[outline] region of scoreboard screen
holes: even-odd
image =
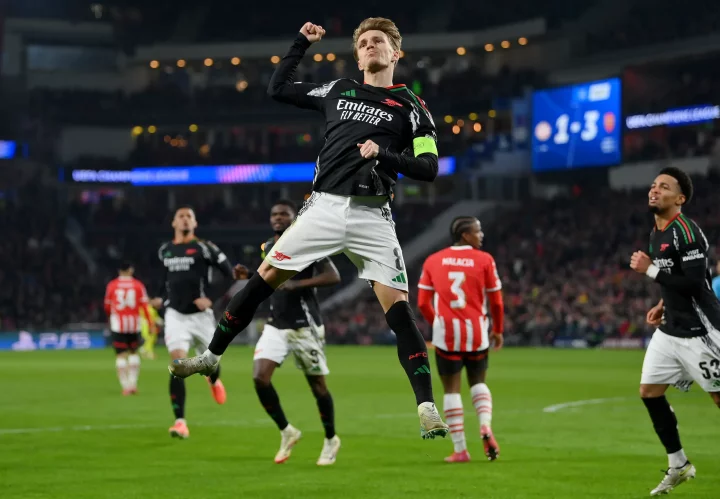
[[[533,171],[546,171],[586,167],[615,165],[621,163],[621,85],[619,77],[597,81],[557,88],[536,91],[533,95],[533,122],[532,153]]]

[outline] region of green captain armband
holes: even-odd
[[[413,148],[415,157],[425,153],[430,153],[438,156],[437,146],[435,142],[432,138],[428,137],[417,137],[413,139]]]

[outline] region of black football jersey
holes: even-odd
[[[278,101],[321,112],[326,118],[325,141],[316,162],[313,190],[347,196],[391,196],[399,173],[382,154],[385,151],[407,157],[420,155],[426,153],[434,154],[435,175],[437,171],[436,127],[425,103],[403,84],[385,88],[362,84],[350,79],[340,79],[323,84],[292,82],[297,65],[310,44],[301,33],[276,69],[271,85],[271,94]],[[377,158],[366,159],[361,156],[358,145],[370,139],[378,145],[381,152]],[[433,178],[412,177],[422,180],[432,180]]]
[[[305,327],[317,327],[322,325],[322,321],[316,288],[301,288],[291,291],[277,290],[270,296],[270,315],[267,322],[278,329],[297,329]],[[291,279],[298,280],[311,278],[317,272],[321,271],[326,259],[321,259],[297,274]],[[270,238],[263,247],[263,257],[270,252],[275,243],[275,238]]]
[[[693,220],[679,214],[662,230],[654,228],[650,236],[649,255],[660,271],[655,280],[661,285],[661,292],[665,309],[660,329],[670,335],[680,337],[693,337],[706,335],[710,329],[720,330],[720,303],[712,291],[711,284],[712,277],[708,262],[708,242],[703,232]]]
[[[196,313],[200,311],[193,302],[196,298],[205,297],[207,288],[213,281],[213,268],[218,269],[228,277],[232,277],[232,267],[225,254],[213,242],[195,239],[190,242],[177,244],[171,241],[163,244],[158,251],[158,257],[165,268],[165,307],[170,308],[184,314]]]

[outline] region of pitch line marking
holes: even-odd
[[[627,400],[630,398],[628,397],[614,397],[610,398],[602,398],[582,400],[561,403],[548,406],[542,409],[544,413],[554,413],[565,409],[578,407],[588,405],[595,405]]]

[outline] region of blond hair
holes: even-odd
[[[393,49],[400,52],[402,37],[395,23],[389,19],[378,17],[364,19],[353,33],[353,54],[356,60],[358,60],[357,49],[357,43],[359,38],[366,32],[372,30],[377,30],[385,33],[388,38]]]

